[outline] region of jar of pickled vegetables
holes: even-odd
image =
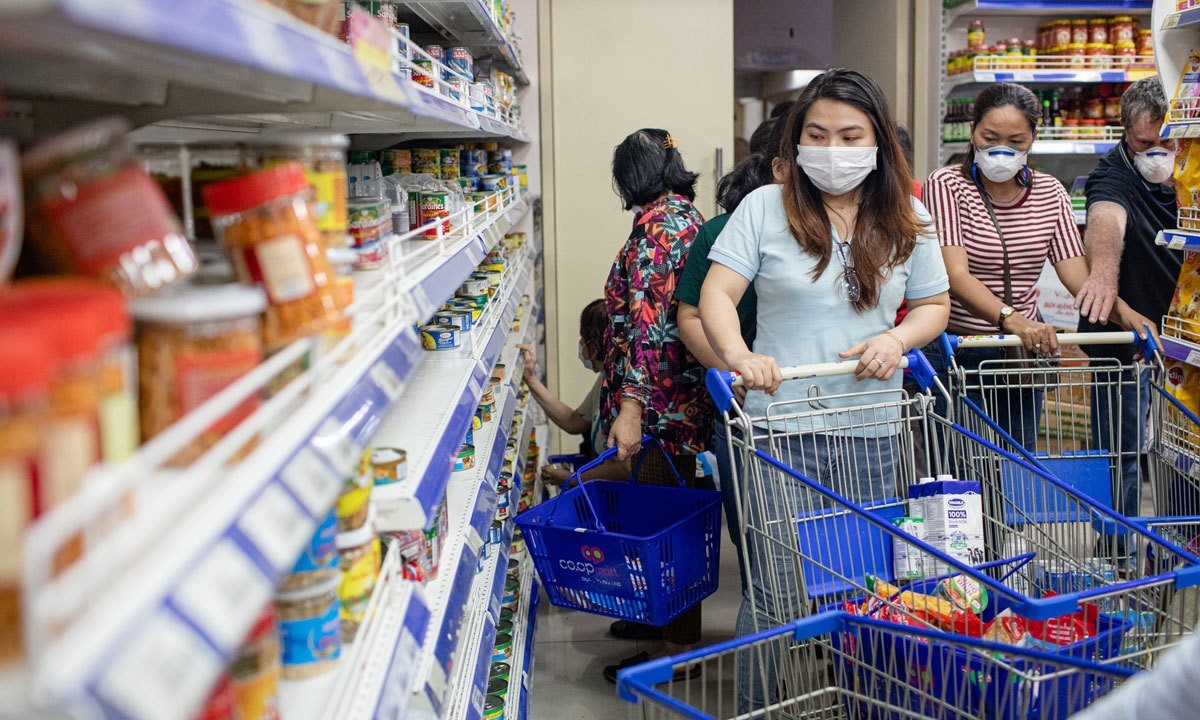
[[[1088,42],[1092,43],[1105,44],[1111,42],[1108,35],[1108,20],[1104,18],[1092,18],[1089,23],[1089,38]]]
[[[1108,67],[1109,60],[1106,55],[1106,46],[1101,43],[1089,43],[1086,47],[1087,67],[1099,69]]]
[[[970,22],[967,33],[967,43],[968,47],[981,45],[985,44],[985,26],[982,20],[977,19]]]
[[[1132,16],[1116,16],[1110,21],[1109,28],[1109,36],[1107,41],[1115,44],[1128,43],[1136,43],[1135,25]]]
[[[1136,45],[1137,56],[1150,57],[1154,55],[1153,36],[1153,31],[1150,29],[1139,29],[1137,32]]]
[[[1087,65],[1088,61],[1086,54],[1087,48],[1086,44],[1076,43],[1071,43],[1067,48],[1066,55],[1069,59],[1070,66],[1074,69],[1082,69]]]
[[[139,365],[139,411],[142,440],[149,440],[258,365],[263,359],[260,318],[267,305],[262,288],[243,284],[204,285],[189,283],[131,303],[131,311],[137,323],[137,341]],[[258,398],[253,394],[234,410],[215,423],[172,460],[177,463],[191,462],[258,407]]]
[[[1064,19],[1060,19],[1053,22],[1051,47],[1064,48],[1073,42],[1072,27],[1071,21]]]
[[[37,256],[62,272],[109,279],[129,295],[145,294],[186,278],[198,268],[197,258],[161,188],[153,181],[137,161],[126,135],[129,125],[123,120],[111,118],[92,122],[41,143],[26,153],[22,161],[27,214]]]
[[[302,164],[292,162],[205,187],[204,193],[217,233],[230,255],[241,282],[262,285],[270,303],[265,317],[264,338],[269,352],[298,339],[320,332],[341,317],[334,279],[308,199],[311,194]]]
[[[18,326],[0,324],[0,356],[5,357],[5,370],[0,375],[0,494],[5,500],[0,506],[0,668],[19,659],[22,653],[21,567],[24,536],[37,514],[35,487],[41,440],[47,415],[52,352],[46,333],[31,333]]]
[[[1073,45],[1077,44],[1086,46],[1090,39],[1089,24],[1087,19],[1076,19],[1071,21],[1072,35],[1069,44]]]
[[[1119,67],[1124,67],[1134,62],[1137,55],[1137,48],[1135,44],[1131,42],[1123,42],[1116,44],[1114,52],[1116,59],[1116,65]]]

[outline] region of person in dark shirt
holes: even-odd
[[[1133,83],[1121,99],[1122,140],[1098,162],[1086,181],[1087,223],[1084,238],[1091,273],[1075,300],[1080,314],[1080,332],[1115,331],[1123,329],[1112,321],[1112,309],[1118,298],[1125,301],[1133,310],[1148,319],[1150,332],[1158,332],[1153,323],[1167,313],[1181,265],[1181,255],[1155,244],[1156,235],[1165,228],[1175,228],[1177,212],[1173,175],[1176,142],[1159,136],[1167,105],[1161,81],[1156,76]],[[1149,374],[1144,371],[1121,381],[1120,451],[1122,483],[1114,492],[1115,509],[1127,515],[1139,515],[1139,456],[1149,406]],[[1109,392],[1093,392],[1092,423],[1101,443],[1112,422]],[[1113,358],[1124,364],[1132,364],[1136,348],[1130,345],[1084,346],[1090,358]]]
[[[742,199],[753,190],[781,179],[776,173],[777,159],[784,123],[767,119],[755,132],[751,141],[756,151],[732,169],[718,184],[718,202],[726,212],[705,222],[693,243],[675,294],[679,304],[678,323],[683,342],[702,365],[727,370],[710,346],[702,328],[698,310],[701,288],[711,265],[709,253],[721,231]],[[716,460],[724,501],[727,530],[737,552],[740,569],[744,563],[731,463],[724,422],[717,418],[711,449]],[[756,329],[757,298],[751,284],[736,307],[746,347],[753,347]],[[745,591],[745,572],[740,575]]]

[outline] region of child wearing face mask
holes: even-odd
[[[583,402],[575,409],[560,401],[538,377],[535,354],[531,346],[521,345],[524,364],[524,379],[534,399],[545,411],[552,422],[567,433],[584,437],[581,453],[590,459],[604,451],[606,438],[601,434],[598,419],[601,378],[597,377]],[[589,302],[580,315],[579,361],[591,372],[599,373],[603,367],[604,355],[604,334],[608,319],[603,298]],[[585,480],[601,477],[623,477],[628,474],[627,463],[617,463],[618,467],[603,465],[587,473]],[[545,466],[543,470],[543,479],[552,484],[561,484],[570,476],[569,471],[553,466]]]
[[[1055,327],[1042,322],[1037,307],[1037,281],[1048,259],[1067,290],[1077,297],[1090,272],[1069,196],[1058,179],[1027,167],[1027,156],[1037,136],[1041,108],[1034,94],[1022,85],[1000,82],[984,89],[976,98],[970,148],[962,165],[941,168],[930,175],[923,194],[939,230],[943,256],[950,279],[951,309],[948,332],[965,335],[1005,333],[1019,335],[1030,354],[1053,355],[1059,351]],[[976,397],[992,418],[1024,448],[1035,449],[1042,403],[1041,389],[990,389],[986,397]],[[997,348],[959,350],[954,358],[960,367],[972,371],[985,362],[1003,359],[1005,350]],[[1147,320],[1119,301],[1114,316],[1126,329],[1140,328]],[[924,349],[933,366],[944,374],[949,363],[937,342]]]
[[[739,372],[750,390],[744,404],[749,417],[766,417],[768,403],[792,402],[775,412],[792,415],[811,409],[808,401],[814,386],[830,408],[862,405],[862,398],[831,397],[848,393],[901,390],[902,373],[898,372],[903,354],[932,340],[944,329],[949,310],[948,282],[929,216],[912,194],[912,178],[886,98],[876,82],[854,70],[832,69],[814,79],[788,113],[780,149],[785,175],[782,184],[759,188],[743,199],[709,252],[712,263],[701,290],[699,312],[705,333],[722,364]],[[745,489],[744,519],[756,531],[745,536],[749,582],[736,625],[740,636],[807,615],[810,602],[795,571],[794,519],[810,499],[805,485],[789,475],[771,474],[767,493],[753,486]],[[885,425],[823,431],[812,417],[801,416],[778,422],[785,437],[775,452],[800,473],[859,503],[900,495],[908,479],[901,460],[901,434],[889,435]],[[760,710],[774,697],[778,657],[754,657],[737,661],[738,713]],[[781,384],[780,366],[827,362],[857,357],[855,377],[831,377]],[[752,352],[741,335],[736,305],[752,283],[757,295],[757,332]],[[897,310],[907,298],[909,311],[897,326]]]

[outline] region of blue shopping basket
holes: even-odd
[[[831,720],[857,720],[861,718],[1052,720],[1065,719],[1115,688],[1136,672],[1129,668],[1105,664],[839,612],[828,612],[699,650],[654,660],[620,672],[617,691],[623,700],[639,705],[645,718],[680,717],[702,720],[741,717],[818,717]],[[766,707],[748,708],[744,700],[746,677],[739,681],[730,679],[735,666],[771,657],[780,669]]]
[[[516,521],[549,599],[553,605],[658,626],[664,625],[717,590],[719,576],[722,496],[719,492],[688,488],[672,464],[671,469],[680,487],[636,483],[638,467],[628,482],[599,480],[581,483],[582,474],[616,456],[614,447],[574,472],[560,495],[517,516]],[[649,437],[642,439],[643,447],[663,452],[660,442]]]

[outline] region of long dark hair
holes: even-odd
[[[717,183],[717,203],[727,212],[732,213],[749,193],[763,186],[774,182],[773,169],[774,155],[754,153],[743,159]]]
[[[829,216],[820,192],[797,163],[797,146],[808,112],[816,101],[826,99],[846,103],[865,113],[871,120],[878,147],[876,169],[869,174],[862,185],[861,202],[854,229],[851,250],[861,289],[860,300],[853,305],[859,313],[878,305],[881,285],[892,269],[907,260],[915,249],[917,235],[924,230],[911,203],[912,171],[902,151],[893,117],[883,92],[873,80],[856,71],[838,68],[825,72],[810,83],[788,115],[778,155],[785,161],[786,175],[784,193],[786,215],[793,236],[806,252],[818,258],[812,279],[818,279],[828,267],[833,250]]]
[[[580,317],[580,337],[584,344],[589,350],[602,357],[605,355],[604,339],[606,330],[609,324],[609,320],[604,299],[596,299],[589,303],[582,311]]]
[[[980,92],[975,99],[972,129],[982,121],[987,112],[1000,107],[1011,106],[1017,109],[1028,121],[1032,132],[1036,132],[1042,116],[1042,107],[1039,103],[1035,94],[1024,86],[1016,83],[1003,82],[990,85]],[[975,156],[974,142],[970,142],[962,166],[962,171],[967,178],[977,181],[974,174]]]
[[[664,129],[641,129],[627,136],[614,150],[612,168],[615,187],[624,204],[624,209],[629,210],[636,205],[646,205],[668,192],[684,196],[690,201],[695,200],[695,185],[699,175],[688,171],[671,135]]]

